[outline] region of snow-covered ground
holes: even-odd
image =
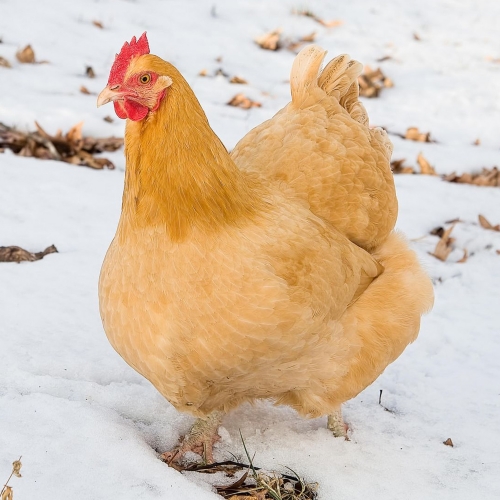
[[[0,55],[12,62],[12,69],[0,67],[0,122],[32,130],[35,119],[51,133],[85,120],[84,134],[98,136],[123,135],[124,121],[104,122],[112,107],[95,108],[96,95],[80,94],[81,84],[96,94],[104,87],[113,58],[124,41],[147,30],[152,52],[173,62],[192,84],[215,130],[230,149],[251,128],[273,114],[289,100],[288,75],[294,55],[290,51],[266,52],[253,43],[254,37],[279,27],[292,40],[317,31],[317,42],[334,55],[344,52],[373,67],[379,66],[396,84],[377,99],[364,100],[372,123],[402,134],[410,125],[431,132],[437,143],[417,143],[394,137],[394,158],[405,158],[412,166],[421,150],[439,173],[466,172],[500,164],[500,40],[498,33],[500,3],[489,0],[353,2],[231,0],[202,1],[105,0],[72,2],[60,0],[0,0]],[[118,165],[115,171],[97,171],[61,163],[0,154],[0,245],[18,245],[35,252],[55,243],[60,252],[35,263],[0,264],[0,484],[9,476],[12,461],[23,455],[23,477],[11,479],[16,499],[217,499],[204,475],[178,473],[158,460],[156,450],[168,450],[193,420],[176,412],[149,384],[124,363],[107,342],[99,318],[96,291],[99,268],[119,217],[124,164],[121,151],[106,155]],[[302,420],[291,410],[264,403],[240,408],[226,418],[216,459],[243,454],[239,428],[257,465],[280,470],[286,465],[320,486],[320,500],[385,499],[500,499],[500,254],[500,233],[480,228],[476,217],[481,213],[494,224],[500,223],[500,189],[446,183],[436,176],[396,176],[400,207],[398,228],[407,234],[437,284],[434,312],[424,318],[419,339],[367,390],[345,405],[345,416],[352,430],[351,442],[333,438],[326,429],[326,419]],[[429,255],[437,241],[428,231],[458,216],[462,221],[454,229],[456,249],[444,263]],[[237,91],[261,102],[263,107],[246,111],[224,105]],[[38,58],[49,64],[23,65],[15,60],[15,52],[30,42]],[[342,19],[342,26],[328,29],[309,18],[291,14],[293,9],[308,8],[324,20]],[[212,76],[217,69],[248,79],[248,85],[231,85],[226,78],[197,76],[203,68]],[[87,64],[94,68],[96,79],[83,76]],[[457,263],[465,248],[471,253],[466,263]],[[383,389],[383,403],[392,413],[378,406],[379,389]],[[450,437],[455,447],[442,445]]]

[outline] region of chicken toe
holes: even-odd
[[[197,419],[187,435],[184,436],[178,446],[171,450],[161,454],[160,458],[168,464],[180,462],[186,452],[190,451],[200,455],[204,463],[213,463],[213,446],[220,438],[217,432],[220,423],[224,414],[223,412],[215,411],[206,417]]]
[[[328,416],[327,423],[327,428],[332,431],[333,435],[336,437],[343,437],[348,440],[347,432],[348,428],[343,419],[341,410],[340,408]]]

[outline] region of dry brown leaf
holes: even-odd
[[[473,145],[479,146],[481,143],[480,139],[478,137],[473,143]]]
[[[500,224],[493,226],[483,215],[479,214],[478,217],[480,225],[484,228],[487,229],[495,231],[500,232]]]
[[[449,236],[452,232],[455,225],[453,225],[444,231],[439,241],[436,246],[434,252],[430,254],[442,261],[446,261],[448,257],[452,250],[452,245],[455,240]]]
[[[433,175],[433,176],[437,175],[434,169],[430,164],[425,158],[422,153],[419,153],[418,157],[417,158],[417,162],[420,167],[420,173],[426,175]]]
[[[103,120],[109,123],[113,123],[114,121],[114,120],[111,116],[107,115],[107,116],[103,118]]]
[[[491,169],[483,168],[481,172],[472,174],[466,173],[458,175],[454,172],[452,174],[446,175],[443,177],[445,181],[451,182],[471,184],[479,186],[483,186],[496,187],[500,186],[500,171],[496,166]]]
[[[260,36],[255,39],[255,42],[262,48],[266,50],[270,50],[275,51],[281,48],[281,37],[282,29],[277,29],[275,30]]]
[[[235,84],[247,84],[248,82],[244,79],[240,77],[235,75],[230,79],[230,83]]]
[[[41,252],[32,253],[25,250],[20,247],[16,246],[10,246],[6,247],[0,246],[0,262],[15,262],[19,263],[23,261],[31,261],[29,262],[40,260],[46,255],[52,253],[56,253],[58,252],[55,246],[51,245]],[[20,466],[17,471],[19,473]],[[16,464],[17,460],[16,462],[12,465]]]
[[[414,32],[413,35],[414,40],[419,41],[421,40],[420,35],[419,37],[418,33]]]
[[[84,123],[85,122],[81,121],[70,129],[66,135],[66,139],[70,142],[79,145],[83,139],[82,128]]]
[[[197,74],[200,76],[204,77],[208,75],[208,70],[204,68],[205,69],[203,69]]]
[[[380,68],[373,70],[369,66],[365,66],[364,73],[358,77],[358,82],[360,89],[360,96],[373,98],[378,96],[383,87],[393,87],[394,85],[391,79],[390,79],[384,75]]]
[[[449,438],[442,443],[448,446],[453,447],[454,445],[451,439],[452,438]]]
[[[261,103],[257,102],[258,101],[253,101],[244,95],[245,94],[240,93],[240,94],[235,95],[227,104],[231,106],[243,108],[241,109],[249,109],[253,107],[261,107]]]
[[[92,23],[95,26],[101,29],[104,29],[104,26],[102,22],[97,20],[93,20]]]
[[[13,467],[12,471],[13,475],[14,475],[19,478],[23,476],[20,474],[20,470],[22,466],[22,464],[20,460],[15,460],[12,465]]]
[[[90,66],[86,66],[86,68],[85,73],[87,77],[91,78],[95,78],[95,73],[92,67]]]
[[[404,138],[410,140],[421,142],[431,142],[430,136],[429,132],[425,133],[418,131],[420,130],[416,127],[409,127],[406,132]]]
[[[91,93],[86,87],[82,85],[80,88],[80,92],[87,95],[91,95]]]
[[[315,41],[317,34],[317,32],[313,31],[315,32],[312,32],[308,35],[301,37],[300,41],[304,42],[308,42],[311,43]]]
[[[496,253],[500,255],[500,249],[498,249],[497,248]]]
[[[437,236],[440,238],[443,236],[444,232],[445,231],[443,227],[439,226],[431,230],[429,234]]]
[[[37,132],[21,132],[0,123],[0,149],[9,148],[17,155],[45,159],[49,159],[101,169],[105,167],[114,168],[113,164],[105,158],[93,158],[95,154],[119,149],[123,144],[123,139],[113,137],[103,138],[83,137],[82,130],[83,122],[75,125],[64,137],[60,131],[54,137],[48,133],[35,121]]]
[[[34,50],[32,49],[31,45],[27,45],[27,46],[20,50],[16,53],[16,58],[17,58],[19,62],[24,63],[32,64],[36,62]]]
[[[13,491],[11,487],[6,485],[3,490],[1,500],[13,500]]]
[[[461,259],[456,262],[458,263],[463,263],[467,262],[469,254],[467,249],[464,249],[464,253],[462,258]]]
[[[0,56],[0,67],[11,68],[11,65],[9,61],[3,57]]]
[[[407,159],[400,159],[398,160],[393,160],[390,165],[392,170],[394,174],[414,174],[415,172],[412,166],[405,166],[404,163]]]

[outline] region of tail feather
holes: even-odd
[[[351,116],[355,120],[364,125],[368,126],[368,118],[365,108],[359,100],[359,92],[358,77],[362,71],[362,65],[345,54],[340,55],[330,61],[320,73],[320,66],[327,52],[315,45],[311,45],[304,48],[297,56],[292,67],[291,80],[292,101],[296,104],[307,102],[312,89],[319,87],[330,96],[336,99],[339,103]]]
[[[300,51],[294,61],[291,72],[291,85],[292,103],[299,104],[309,97],[311,90],[318,86],[318,78],[321,65],[327,52],[315,45],[309,45]]]

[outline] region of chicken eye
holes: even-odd
[[[146,73],[147,74],[143,74],[140,78],[140,82],[143,84],[146,84],[150,82],[151,78],[151,75]]]

